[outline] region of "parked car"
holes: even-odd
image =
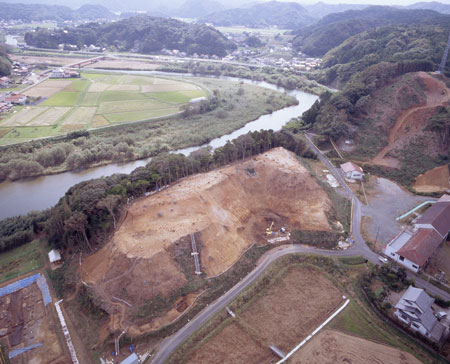
[[[378,260],[384,264],[387,264],[388,263],[388,259],[382,256],[378,256]]]

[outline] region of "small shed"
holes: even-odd
[[[50,263],[53,264],[58,265],[62,263],[62,260],[61,255],[59,251],[55,249],[52,249],[48,254]]]
[[[136,353],[132,353],[132,354],[122,361],[120,364],[139,364],[139,359]]]
[[[362,180],[364,176],[363,169],[359,166],[352,162],[346,162],[348,163],[341,164],[340,167],[344,177],[350,180]]]

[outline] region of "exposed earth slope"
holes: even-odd
[[[83,280],[89,284],[105,302],[111,302],[112,297],[124,298],[133,305],[139,305],[158,296],[168,297],[188,283],[183,269],[172,255],[171,248],[183,238],[194,232],[200,247],[201,269],[209,276],[220,274],[229,268],[253,242],[266,244],[265,229],[274,221],[274,230],[286,225],[288,232],[295,229],[310,230],[331,230],[326,216],[332,204],[325,192],[298,161],[295,155],[280,147],[257,157],[207,173],[189,177],[162,191],[134,203],[128,210],[127,216],[109,243],[99,251],[85,259],[81,267]],[[193,266],[193,260],[188,253],[187,261]]]

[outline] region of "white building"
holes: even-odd
[[[65,74],[64,69],[60,68],[59,68],[52,71],[49,77],[52,78],[64,78]]]
[[[351,181],[352,180],[362,180],[364,176],[363,169],[359,166],[352,162],[346,162],[348,163],[341,164],[340,167],[341,171],[345,178]]]
[[[132,353],[132,354],[122,361],[120,364],[140,364],[138,356],[134,353]]]
[[[409,326],[411,330],[418,332],[427,338],[435,342],[440,343],[445,339],[447,331],[444,325],[439,322],[435,316],[432,307],[434,300],[422,289],[420,289],[410,286],[396,305],[395,315],[399,320]]]
[[[62,259],[59,251],[55,249],[52,249],[48,254],[49,260],[51,264],[60,264],[62,261]]]

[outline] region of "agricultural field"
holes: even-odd
[[[107,74],[85,73],[81,79],[53,79],[42,82],[24,92],[27,96],[39,99],[37,105],[16,107],[14,111],[0,120],[0,144],[7,144],[20,142],[36,138],[59,135],[78,130],[84,130],[116,124],[164,117],[180,112],[182,106],[194,98],[207,97],[209,93],[200,86],[189,82],[176,79],[118,74]]]
[[[44,259],[41,252],[40,246],[40,242],[37,240],[18,248],[0,254],[0,283],[25,274],[31,271],[39,268],[43,265]]]
[[[233,363],[243,362],[248,363],[268,363],[280,360],[268,347],[272,344],[285,353],[290,351],[333,313],[345,300],[340,289],[336,287],[324,272],[312,266],[300,265],[292,265],[281,270],[268,287],[261,289],[249,302],[234,310],[237,318],[227,320],[203,342],[193,349],[185,363],[193,364],[220,363],[226,362]]]

